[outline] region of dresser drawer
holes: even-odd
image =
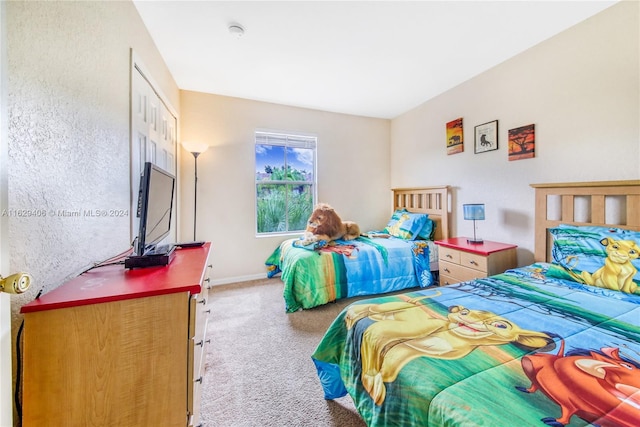
[[[457,264],[452,263],[441,260],[439,264],[440,274],[455,279],[454,283],[470,280],[477,278],[487,277],[484,272]],[[440,283],[443,283],[442,279]]]
[[[201,389],[204,379],[207,350],[210,340],[207,336],[207,329],[211,310],[208,304],[209,300],[209,290],[211,286],[210,275],[212,268],[212,264],[207,264],[201,284],[201,294],[192,296],[191,317],[189,343],[189,354],[188,377],[189,381],[187,393],[188,427],[192,427],[201,426],[200,415]]]
[[[439,285],[441,286],[445,286],[453,284],[458,283],[461,281],[449,275],[442,273],[440,273],[439,280]]]
[[[190,334],[188,352],[188,379],[189,383],[187,393],[187,407],[189,416],[189,425],[198,425],[200,417],[200,400],[201,390],[204,372],[204,362],[206,353],[207,341],[206,333],[207,331],[209,308],[207,298],[208,293],[203,287],[203,293],[196,295],[192,295],[190,303],[190,323],[189,330]]]
[[[459,264],[460,262],[460,251],[446,247],[438,247],[439,255],[439,260]]]
[[[208,342],[206,336],[206,325],[208,325],[208,318],[205,321],[205,334],[200,341],[190,340],[190,361],[193,361],[191,373],[189,371],[189,377],[191,381],[187,395],[188,413],[190,414],[189,421],[189,426],[194,427],[200,424],[201,391],[204,378],[204,370],[207,346]]]
[[[204,360],[206,353],[206,349],[208,344],[208,340],[205,333],[199,337],[195,337],[189,341],[189,361],[193,361],[189,375],[189,378],[196,382],[200,380],[204,373],[202,368],[204,365]],[[208,324],[208,319],[205,319],[205,328]]]
[[[488,258],[482,255],[475,254],[467,252],[460,252],[460,260],[459,265],[479,271],[487,274],[488,268]]]

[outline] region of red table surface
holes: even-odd
[[[96,268],[82,274],[35,300],[21,307],[21,313],[27,313],[62,308],[117,301],[136,298],[182,292],[197,294],[201,292],[201,285],[205,271],[204,266],[207,261],[210,250],[210,243],[205,243],[202,247],[177,249],[174,259],[167,266],[132,269],[125,269],[124,265],[113,265]]]
[[[442,246],[482,255],[486,256],[492,253],[513,248],[517,248],[517,245],[503,243],[490,241],[485,240],[483,243],[467,243],[467,237],[456,237],[436,241],[435,243]]]

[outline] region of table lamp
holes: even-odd
[[[485,220],[485,204],[463,204],[464,220],[473,220],[473,225],[474,235],[473,239],[467,239],[467,243],[478,244],[483,243],[483,239],[476,237],[476,220]]]

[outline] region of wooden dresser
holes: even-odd
[[[207,318],[207,290],[210,243],[198,248],[177,249],[175,258],[168,266],[127,270],[121,265],[99,267],[81,275],[22,307],[21,311],[24,315],[24,346],[23,426],[109,426],[162,427],[199,425],[200,390],[204,368]]]
[[[446,285],[481,278],[500,273],[517,266],[516,245],[487,241],[480,244],[468,244],[466,236],[435,241],[438,247],[440,285]]]

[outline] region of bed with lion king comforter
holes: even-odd
[[[288,239],[281,243],[267,259],[268,277],[273,277],[279,274],[284,284],[283,294],[287,313],[315,307],[343,298],[358,296],[375,295],[418,287],[427,287],[434,283],[432,269],[437,270],[437,248],[432,241],[422,240],[411,241],[392,237],[386,238],[359,237],[355,240],[346,241],[338,240],[326,246],[316,247],[300,247],[300,239]]]
[[[640,424],[640,292],[627,293],[573,281],[560,266],[553,264],[538,263],[494,276],[444,287],[435,287],[402,294],[358,301],[345,308],[332,324],[312,356],[327,400],[350,394],[358,411],[369,426],[580,426],[587,425],[632,427]]]

